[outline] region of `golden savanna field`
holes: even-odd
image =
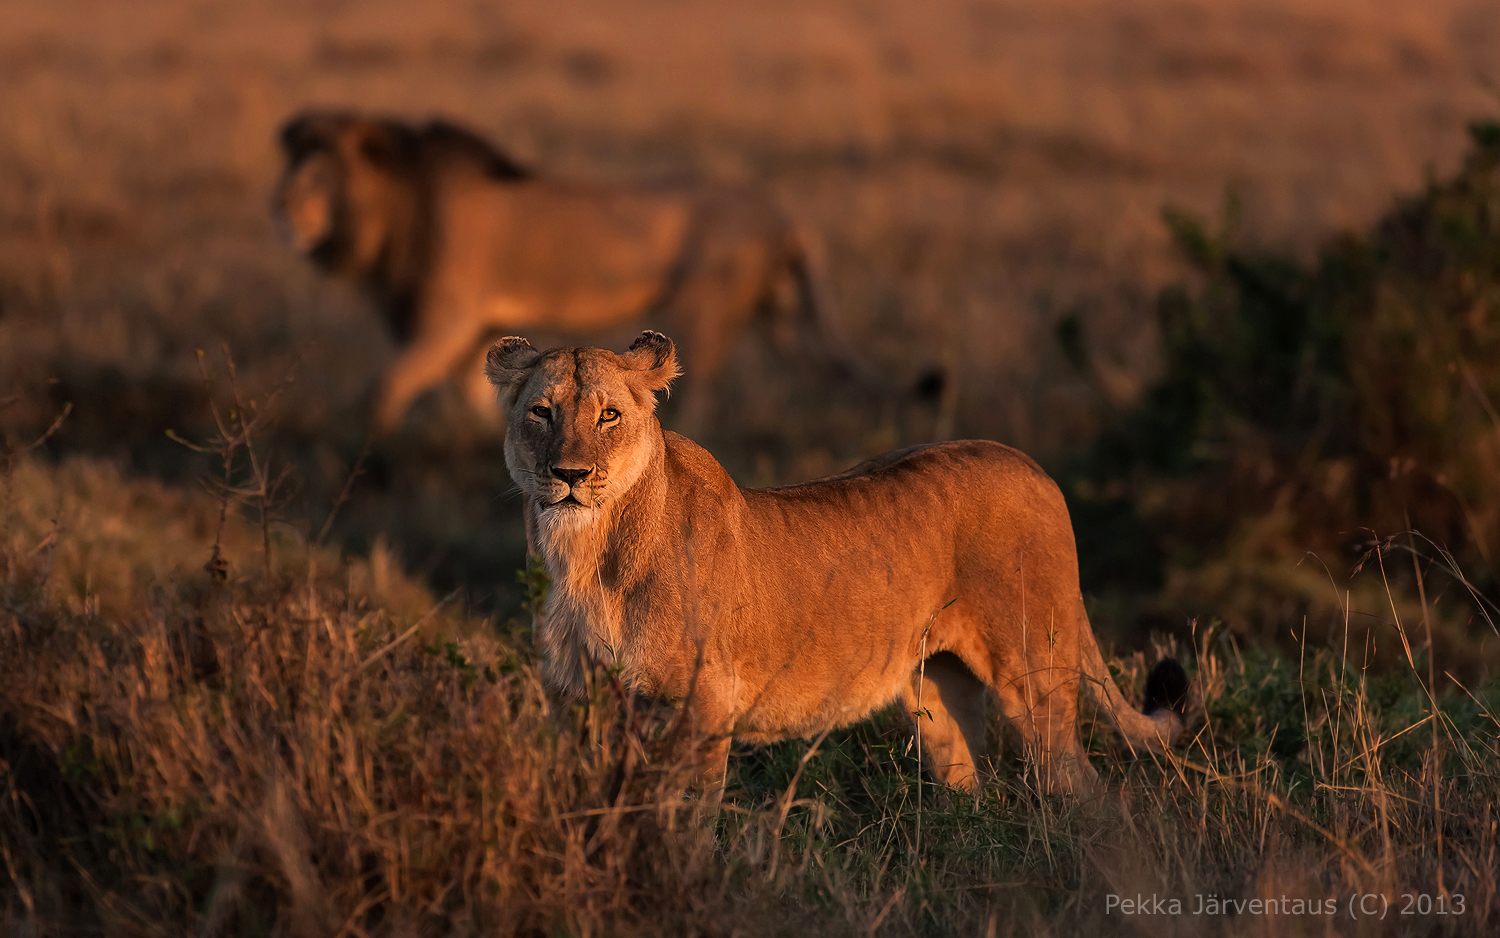
[[[244,4],[11,0],[0,8],[0,933],[15,935],[1489,934],[1500,925],[1500,783],[1500,11],[1490,0],[1332,0],[686,3],[679,0]],[[308,107],[468,126],[538,175],[607,186],[727,186],[759,192],[820,242],[832,312],[883,388],[830,373],[808,322],[786,343],[768,316],[737,337],[698,438],[742,485],[805,481],[898,446],[947,438],[995,439],[1031,453],[1059,482],[1074,518],[1086,605],[1117,682],[1136,701],[1161,654],[1181,658],[1194,682],[1187,745],[1138,760],[1104,722],[1085,720],[1084,741],[1109,793],[1086,803],[1044,794],[1035,766],[990,708],[995,772],[975,797],[944,788],[922,772],[900,707],[821,740],[735,748],[722,809],[695,801],[689,724],[598,670],[584,705],[557,707],[544,688],[533,621],[548,584],[526,560],[519,499],[495,433],[449,388],[425,396],[392,435],[370,434],[374,388],[399,351],[359,291],[321,273],[279,239],[268,209],[282,164],[278,128]],[[647,321],[590,339],[621,348]]]

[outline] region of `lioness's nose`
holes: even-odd
[[[553,467],[551,471],[552,475],[572,487],[583,481],[592,474],[592,468],[569,468]]]

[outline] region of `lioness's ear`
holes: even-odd
[[[485,371],[490,382],[499,390],[502,401],[519,386],[527,371],[540,359],[541,355],[524,337],[509,336],[498,340],[487,353]]]
[[[675,346],[671,339],[658,332],[646,330],[636,339],[622,358],[629,368],[642,373],[638,376],[649,391],[665,390],[681,372],[675,356]]]

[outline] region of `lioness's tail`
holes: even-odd
[[[1173,746],[1183,735],[1188,679],[1180,664],[1173,658],[1163,658],[1148,675],[1143,708],[1140,712],[1127,701],[1110,674],[1091,630],[1087,625],[1081,630],[1081,660],[1085,683],[1097,704],[1102,708],[1131,747],[1151,752],[1161,752]]]

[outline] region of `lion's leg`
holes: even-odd
[[[1021,735],[1027,756],[1035,764],[1043,789],[1050,793],[1089,796],[1097,788],[1098,778],[1078,738],[1078,706],[1079,686],[1077,674],[1069,669],[1044,666],[1006,682],[998,689],[1002,713]]]
[[[466,355],[478,345],[485,326],[478,318],[447,314],[455,311],[444,310],[433,314],[432,329],[419,335],[390,368],[383,379],[375,410],[375,427],[378,433],[389,433],[397,427],[409,407],[418,396],[446,378]]]
[[[686,383],[682,399],[681,426],[688,436],[701,431],[705,427],[712,400],[712,389],[736,338],[745,327],[769,289],[769,258],[765,245],[758,244],[731,250],[706,250],[701,266],[682,287],[674,304],[691,323],[691,370],[685,375]]]
[[[503,432],[504,416],[499,405],[497,392],[485,372],[485,362],[490,343],[478,342],[470,351],[467,365],[460,364],[459,376],[464,399],[474,417],[491,432]]]
[[[986,687],[963,663],[961,659],[950,653],[938,653],[929,658],[922,672],[914,672],[909,686],[903,690],[903,699],[908,713],[920,729],[923,752],[936,776],[951,787],[977,792],[980,783],[978,761],[984,754]]]

